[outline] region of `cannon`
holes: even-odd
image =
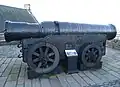
[[[35,72],[40,74],[44,74],[49,73],[55,70],[60,64],[64,65],[67,69],[69,71],[75,71],[76,69],[80,70],[84,70],[92,68],[101,68],[102,64],[101,59],[105,54],[106,48],[106,40],[110,40],[115,38],[117,31],[116,33],[116,28],[115,26],[111,24],[105,25],[92,24],[78,23],[65,22],[53,21],[44,21],[40,23],[34,23],[20,22],[6,21],[5,24],[5,32],[4,34],[6,42],[15,41],[20,41],[20,44],[17,46],[23,48],[20,50],[22,53],[23,62],[27,63],[30,69]]]

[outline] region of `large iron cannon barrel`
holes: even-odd
[[[21,40],[27,38],[39,38],[44,37],[48,35],[61,34],[65,34],[69,35],[68,34],[72,35],[73,34],[78,34],[76,35],[81,34],[106,34],[107,40],[109,40],[115,38],[116,34],[116,28],[115,26],[111,24],[105,25],[90,24],[74,23],[65,22],[61,22],[53,21],[55,22],[49,21],[41,22],[40,24],[36,23],[32,23],[20,22],[16,22],[6,21],[5,24],[5,31],[4,36],[5,34],[5,39],[7,42],[17,40]]]

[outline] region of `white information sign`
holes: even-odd
[[[72,50],[65,50],[65,52],[68,57],[73,56],[78,56],[78,54],[75,49],[70,49]]]

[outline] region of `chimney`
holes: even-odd
[[[24,4],[24,9],[31,11],[30,4]]]

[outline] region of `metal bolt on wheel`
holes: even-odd
[[[30,48],[29,52],[28,53],[28,64],[35,72],[40,73],[48,73],[55,69],[58,65],[59,63],[59,52],[57,48],[51,44],[49,43],[39,42],[41,43],[36,44]]]

